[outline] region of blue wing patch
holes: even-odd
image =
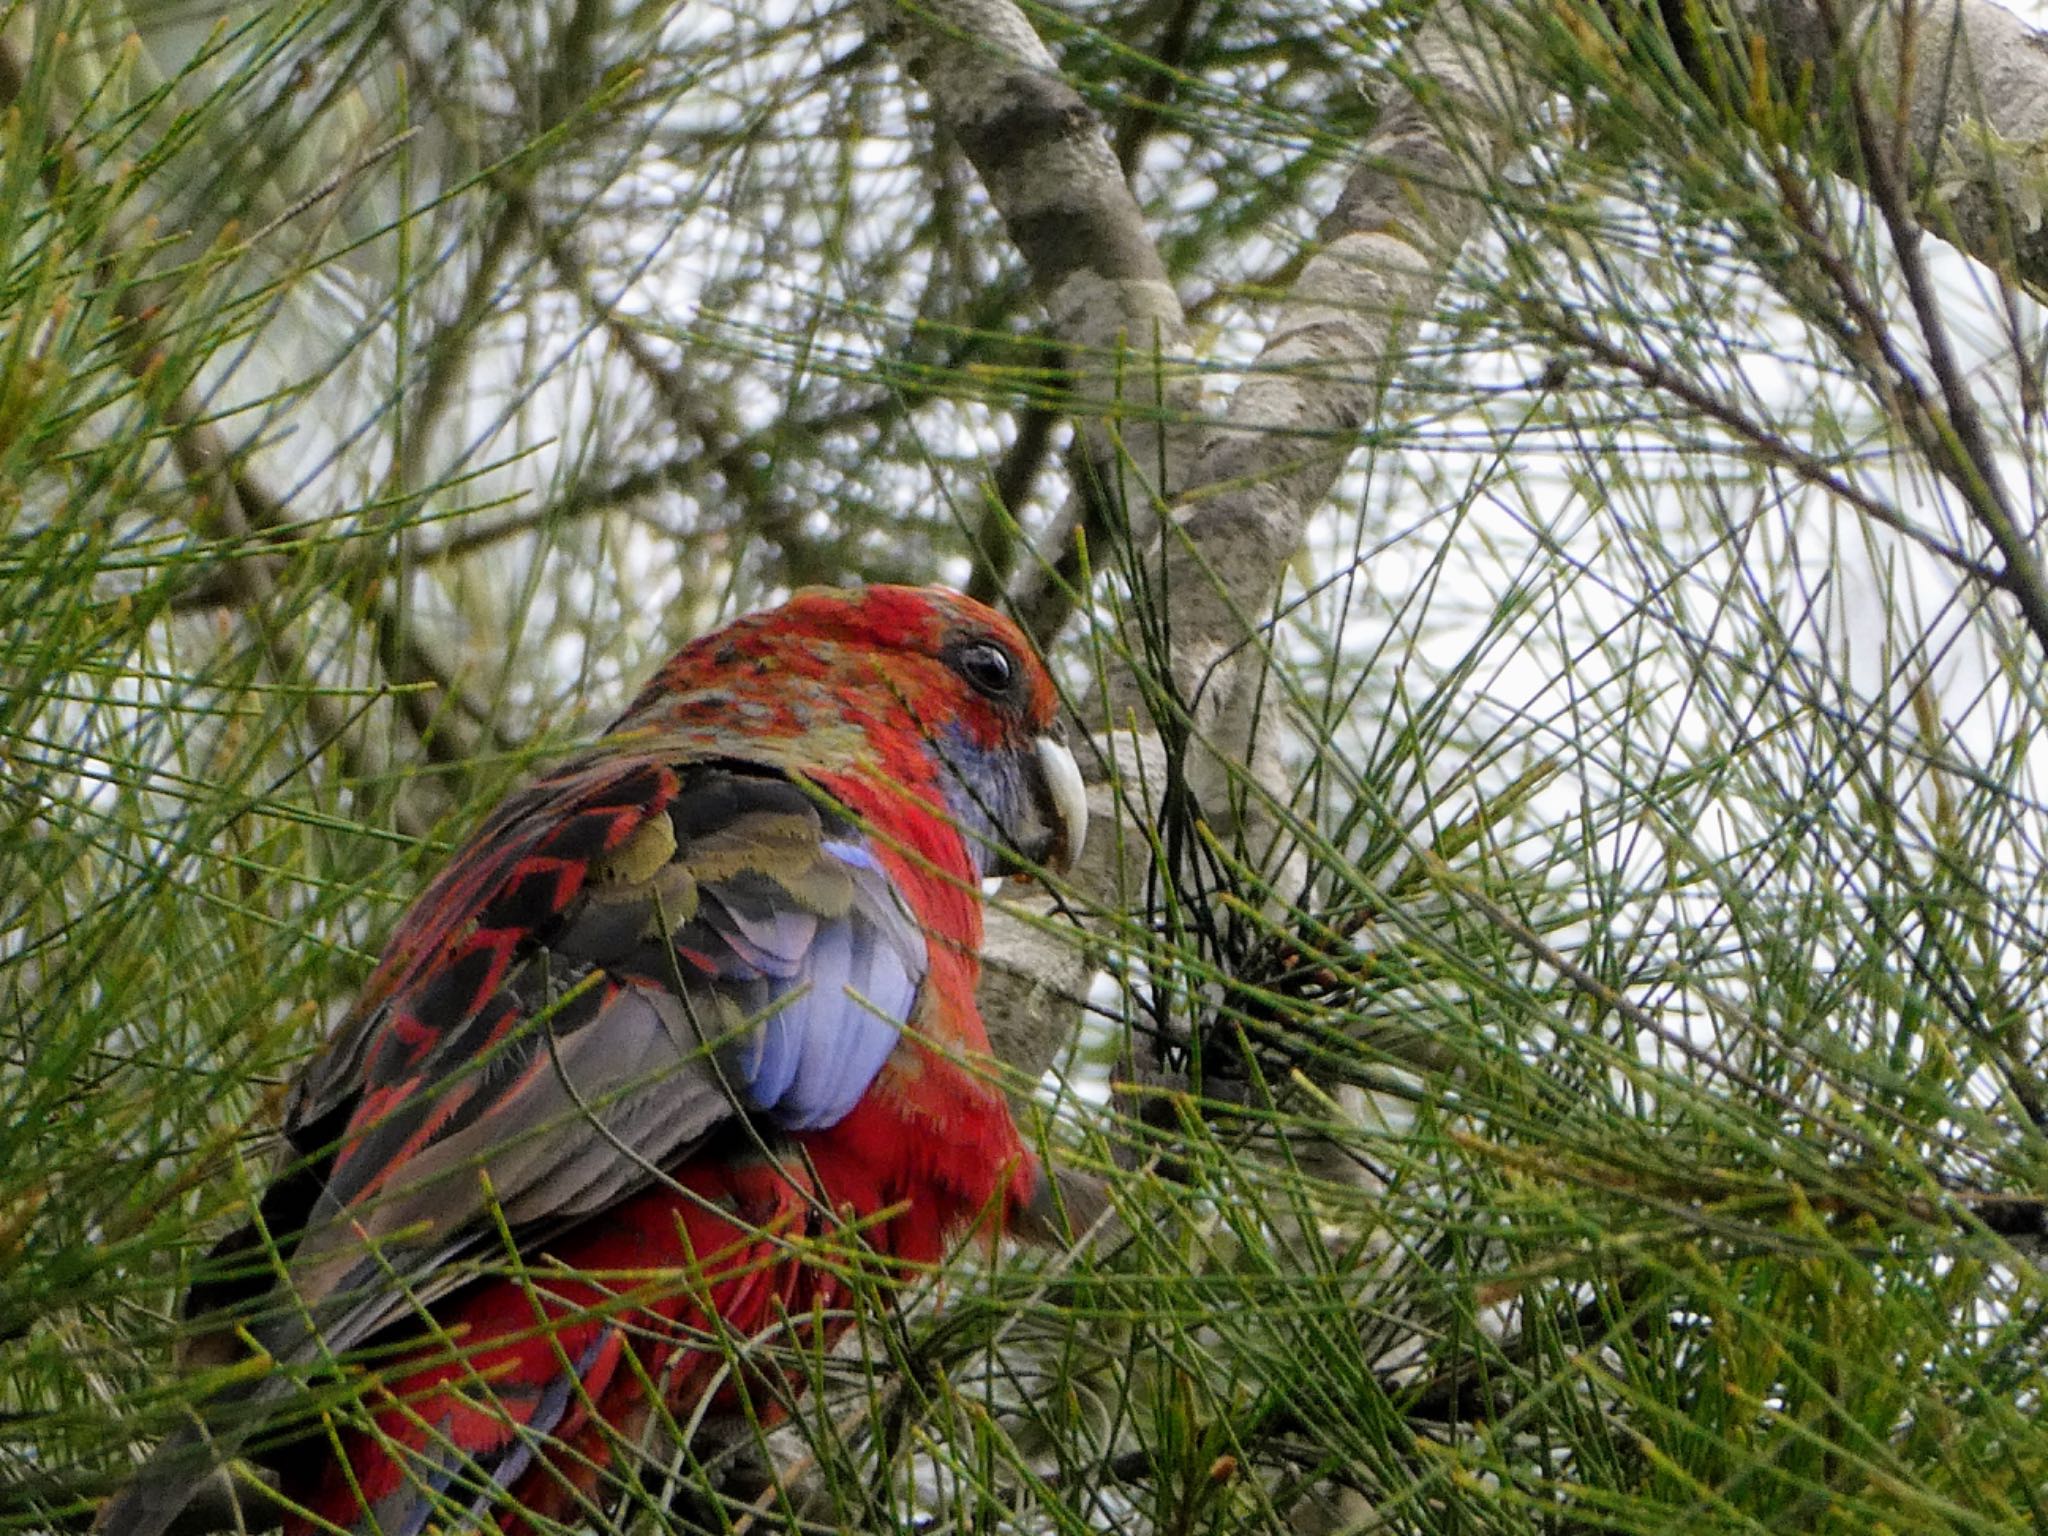
[[[925,971],[925,939],[876,856],[861,842],[835,837],[818,845],[850,878],[854,897],[843,916],[825,917],[795,905],[773,881],[755,877],[709,883],[697,922],[719,939],[720,977],[762,1022],[724,1051],[724,1065],[751,1108],[789,1130],[828,1128],[849,1113],[894,1051]]]

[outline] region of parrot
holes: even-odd
[[[637,1442],[698,1415],[746,1412],[771,1423],[802,1384],[790,1360],[837,1337],[857,1296],[847,1239],[900,1279],[941,1262],[956,1239],[1050,1221],[1058,1196],[997,1084],[976,999],[986,881],[1069,869],[1086,836],[1086,798],[1047,668],[1013,622],[945,588],[809,588],[685,644],[596,743],[514,792],[489,815],[402,917],[358,998],[294,1081],[283,1110],[281,1162],[245,1227],[222,1240],[185,1297],[188,1365],[241,1366],[102,1508],[95,1528],[109,1536],[159,1536],[208,1478],[244,1452],[276,1473],[287,1536],[498,1527],[508,1536],[601,1512]]]

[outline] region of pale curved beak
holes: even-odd
[[[1054,872],[1063,873],[1071,869],[1084,847],[1088,816],[1085,786],[1073,754],[1059,735],[1050,733],[1036,737],[1034,745],[1050,840],[1039,862]]]

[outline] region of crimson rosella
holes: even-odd
[[[846,1232],[900,1273],[934,1262],[963,1228],[997,1229],[1046,1199],[1046,1178],[988,1072],[976,996],[982,880],[1005,869],[1066,865],[1085,833],[1081,780],[1058,732],[1053,684],[1018,629],[980,604],[937,589],[808,590],[685,646],[598,744],[504,801],[411,907],[351,1013],[297,1081],[284,1118],[288,1157],[250,1226],[224,1243],[186,1305],[202,1357],[255,1344],[278,1368],[217,1394],[101,1514],[112,1536],[157,1536],[213,1468],[246,1448],[278,1471],[289,1536],[335,1527],[394,1536],[494,1520],[508,1532],[600,1508],[623,1447],[699,1411],[774,1414],[773,1398],[797,1387],[793,1366],[733,1370],[734,1340],[822,1345],[853,1298]],[[362,1418],[316,1432],[285,1401],[345,1351],[359,1363]]]

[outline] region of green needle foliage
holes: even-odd
[[[1072,622],[1045,638],[1078,699],[1120,676],[1164,754],[1116,766],[1118,888],[1033,917],[1086,946],[1094,974],[1055,1069],[1013,1081],[1057,1158],[1105,1180],[1114,1208],[1088,1239],[894,1277],[849,1237],[819,1241],[864,1299],[857,1349],[709,1337],[734,1363],[778,1350],[807,1391],[710,1425],[664,1415],[630,1446],[600,1529],[1101,1532],[2023,1532],[2048,1526],[2041,1237],[2048,1232],[2048,816],[2040,783],[2048,596],[2029,560],[2044,448],[2033,150],[1998,142],[1959,75],[1949,130],[1921,135],[1845,29],[1813,64],[1736,8],[1554,2],[1477,11],[1542,105],[1398,360],[1327,359],[1371,379],[1378,405],[1358,431],[1295,422],[1304,459],[1340,452],[1345,469],[1251,628],[1264,668],[1247,764],[1204,778],[1214,720],[1172,681],[1183,606],[1136,509],[1089,495],[1069,356],[959,138],[858,12],[827,6],[0,0],[0,1530],[71,1532],[225,1376],[179,1371],[178,1296],[262,1189],[286,1086],[361,984],[398,912],[481,813],[532,765],[599,730],[675,642],[809,581],[940,580]],[[1127,173],[1191,325],[1208,410],[1251,374],[1367,134],[1394,98],[1429,7],[1077,2],[1024,8]],[[312,1373],[298,1427],[346,1424],[376,1359]],[[544,1290],[550,1260],[505,1249],[477,1262]],[[1961,213],[1984,168],[2009,163],[1993,219]],[[1119,431],[1158,413],[1133,381]],[[1409,187],[1418,228],[1447,189]]]

